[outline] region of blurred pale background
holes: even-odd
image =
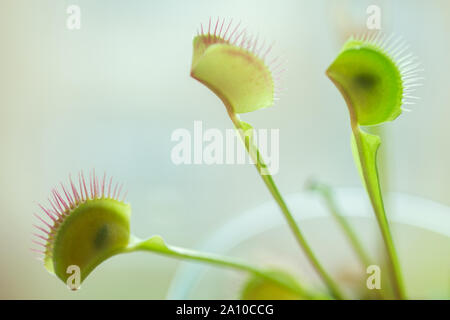
[[[221,225],[241,212],[271,199],[251,165],[174,165],[170,159],[172,131],[178,128],[192,129],[194,120],[202,120],[205,128],[232,128],[222,103],[210,91],[189,77],[192,39],[200,23],[207,23],[209,17],[232,17],[268,40],[276,40],[275,51],[287,59],[283,87],[288,89],[274,107],[243,116],[245,120],[260,128],[280,128],[280,169],[275,178],[284,194],[302,190],[308,177],[317,177],[335,186],[359,186],[360,182],[353,164],[349,146],[349,119],[344,101],[324,73],[348,34],[365,26],[367,5],[376,4],[382,8],[382,30],[404,36],[425,67],[426,85],[417,93],[422,99],[394,123],[385,126],[387,137],[383,151],[389,154],[389,189],[421,196],[449,205],[450,175],[449,121],[450,117],[449,58],[450,7],[447,1],[210,1],[33,1],[3,0],[0,4],[0,145],[1,149],[0,166],[0,298],[164,298],[178,261],[148,254],[135,254],[116,257],[100,266],[87,280],[79,292],[73,294],[57,279],[48,274],[30,251],[32,213],[37,211],[37,202],[45,201],[51,188],[71,174],[96,167],[99,172],[106,171],[125,183],[133,209],[132,231],[142,237],[160,233],[172,244],[194,247]],[[66,9],[71,3],[81,7],[81,30],[69,31],[66,27]]]

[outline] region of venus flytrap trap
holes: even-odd
[[[246,113],[273,106],[276,88],[274,79],[279,75],[274,75],[266,61],[267,56],[273,46],[265,46],[265,42],[258,44],[258,39],[248,35],[245,29],[240,29],[240,23],[232,27],[232,20],[225,25],[225,19],[218,19],[213,25],[210,18],[207,31],[202,27],[193,41],[193,55],[191,69],[191,76],[212,90],[223,102],[231,120],[238,131],[247,151],[253,160],[258,172],[281,210],[297,240],[314,268],[336,298],[343,298],[343,295],[335,282],[325,270],[316,257],[292,215],[287,205],[277,187],[260,153],[253,140],[253,127],[240,119],[239,114]]]
[[[387,252],[390,271],[395,292],[397,298],[404,299],[406,295],[399,262],[386,215],[378,175],[376,156],[381,142],[379,136],[367,133],[360,126],[373,126],[394,120],[402,113],[402,105],[411,103],[408,99],[416,99],[409,94],[419,85],[418,69],[419,65],[410,53],[399,58],[407,48],[404,44],[398,45],[398,41],[391,41],[391,37],[386,37],[377,33],[371,36],[359,39],[351,38],[344,45],[341,51],[326,73],[339,90],[346,101],[349,111],[352,130],[352,149],[355,161],[367,191],[377,219]]]
[[[65,282],[70,275],[66,272],[70,266],[76,266],[80,271],[80,284],[95,267],[108,258],[123,251],[127,248],[130,239],[129,222],[131,208],[120,197],[122,187],[117,184],[113,186],[111,177],[108,184],[105,175],[101,187],[97,178],[93,174],[87,184],[83,173],[79,173],[78,188],[70,178],[70,185],[67,189],[62,183],[60,192],[53,188],[48,209],[41,205],[40,207],[47,218],[36,215],[42,225],[35,225],[38,233],[34,234],[36,238],[33,242],[41,247],[38,251],[44,255],[43,259],[46,269]]]
[[[121,197],[122,185],[112,183],[112,177],[107,180],[106,173],[100,181],[93,171],[87,182],[82,172],[78,177],[78,184],[73,183],[70,177],[68,188],[61,183],[61,191],[53,189],[48,208],[40,205],[44,215],[35,215],[41,224],[35,226],[36,230],[34,243],[41,248],[32,250],[42,254],[45,267],[50,273],[54,274],[72,289],[78,289],[70,284],[72,270],[78,269],[80,273],[77,283],[81,284],[96,267],[109,258],[118,254],[140,251],[146,251],[183,259],[202,262],[230,268],[249,273],[254,277],[264,280],[279,292],[299,298],[308,299],[315,299],[321,297],[314,292],[301,286],[297,281],[291,281],[284,272],[258,267],[237,259],[169,245],[165,243],[161,236],[155,235],[143,241],[130,233],[131,206],[124,202],[125,194]]]

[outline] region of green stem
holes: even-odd
[[[239,118],[232,110],[232,108],[227,107],[229,115],[233,123],[240,134],[245,146],[253,161],[259,174],[276,202],[280,208],[290,228],[294,234],[297,241],[303,250],[310,262],[321,278],[325,283],[335,298],[339,299],[343,299],[344,296],[336,283],[326,271],[316,257],[301,231],[276,185],[272,177],[267,171],[267,167],[257,147],[252,143],[250,138],[245,133],[248,128],[241,122]],[[264,170],[264,175],[262,172]]]
[[[376,164],[376,152],[370,162],[373,166],[369,167],[368,159],[371,155],[367,154],[367,151],[363,144],[363,139],[361,131],[357,123],[352,116],[352,129],[358,151],[362,175],[377,220],[387,252],[388,258],[388,264],[391,271],[392,280],[394,285],[395,294],[398,299],[405,299],[406,297],[402,275],[400,269],[400,265],[393,241],[385,211],[380,187],[378,179],[378,174]],[[370,173],[374,171],[375,175]]]
[[[369,256],[359,240],[357,235],[352,228],[345,217],[341,214],[334,197],[331,188],[323,184],[319,183],[312,183],[309,188],[318,192],[323,198],[328,209],[332,214],[339,224],[344,231],[353,247],[361,262],[365,268],[372,264]]]
[[[135,239],[131,245],[124,252],[149,251],[177,258],[203,262],[250,273],[277,284],[299,295],[308,299],[315,299],[320,297],[310,292],[298,284],[283,278],[284,277],[278,277],[273,273],[268,270],[255,266],[241,260],[225,256],[209,253],[168,245],[159,236],[155,236],[146,240]]]

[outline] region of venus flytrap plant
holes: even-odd
[[[131,209],[130,205],[124,202],[125,195],[121,196],[122,186],[112,183],[112,177],[107,180],[106,173],[101,181],[93,172],[87,182],[83,173],[79,173],[77,186],[70,177],[69,188],[61,184],[61,191],[53,189],[48,208],[40,205],[44,215],[36,215],[41,224],[35,225],[36,231],[33,242],[41,248],[32,250],[42,254],[45,268],[66,283],[70,280],[68,271],[72,266],[76,266],[80,272],[79,284],[101,263],[109,258],[118,254],[145,251],[166,255],[171,257],[197,261],[234,269],[249,273],[254,277],[270,283],[279,292],[305,299],[315,299],[321,297],[308,289],[304,288],[296,281],[292,281],[285,273],[252,265],[241,260],[169,245],[158,234],[143,241],[130,233],[130,223]]]
[[[371,36],[359,39],[351,38],[345,43],[341,51],[326,73],[339,90],[346,101],[349,110],[352,132],[352,149],[355,161],[372,204],[381,232],[387,252],[389,266],[396,297],[402,299],[406,298],[404,285],[399,262],[386,216],[378,175],[376,156],[381,141],[377,135],[366,133],[360,126],[372,126],[396,119],[402,113],[402,104],[411,104],[408,100],[417,98],[409,95],[419,84],[418,69],[419,65],[411,54],[398,58],[407,48],[404,44],[398,45],[398,41],[391,41],[391,37],[385,37],[378,33]]]
[[[225,19],[218,19],[213,25],[210,18],[207,32],[202,27],[193,41],[193,55],[191,69],[191,76],[212,90],[223,102],[229,115],[258,171],[265,184],[280,208],[299,244],[314,268],[336,298],[343,298],[343,295],[335,282],[325,270],[316,257],[296,222],[278,189],[253,139],[253,129],[251,125],[241,120],[239,114],[255,111],[273,105],[276,90],[274,79],[279,75],[274,75],[266,61],[267,56],[273,46],[266,47],[264,43],[258,45],[258,39],[247,35],[246,29],[240,30],[240,24],[233,26],[231,21],[225,25]]]

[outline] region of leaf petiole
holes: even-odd
[[[319,193],[322,197],[327,207],[330,212],[334,217],[344,231],[353,247],[362,264],[365,268],[372,264],[369,256],[359,240],[357,235],[345,217],[341,213],[334,197],[332,189],[328,186],[324,184],[316,182],[313,182],[309,184],[308,188]]]
[[[400,265],[393,241],[388,221],[386,215],[380,186],[378,176],[378,172],[376,160],[377,151],[381,142],[379,137],[362,131],[357,123],[352,120],[352,128],[353,132],[352,141],[352,146],[353,154],[371,202],[382,236],[387,252],[389,266],[396,296],[400,299],[406,299],[405,290]]]
[[[250,273],[257,276],[277,284],[297,294],[308,299],[316,299],[323,296],[317,295],[302,287],[297,283],[289,281],[282,277],[278,277],[272,272],[270,270],[261,268],[235,258],[209,253],[173,246],[166,244],[160,236],[154,236],[146,240],[142,240],[135,238],[124,252],[125,253],[140,251],[147,251],[161,254],[173,257],[207,263]]]

